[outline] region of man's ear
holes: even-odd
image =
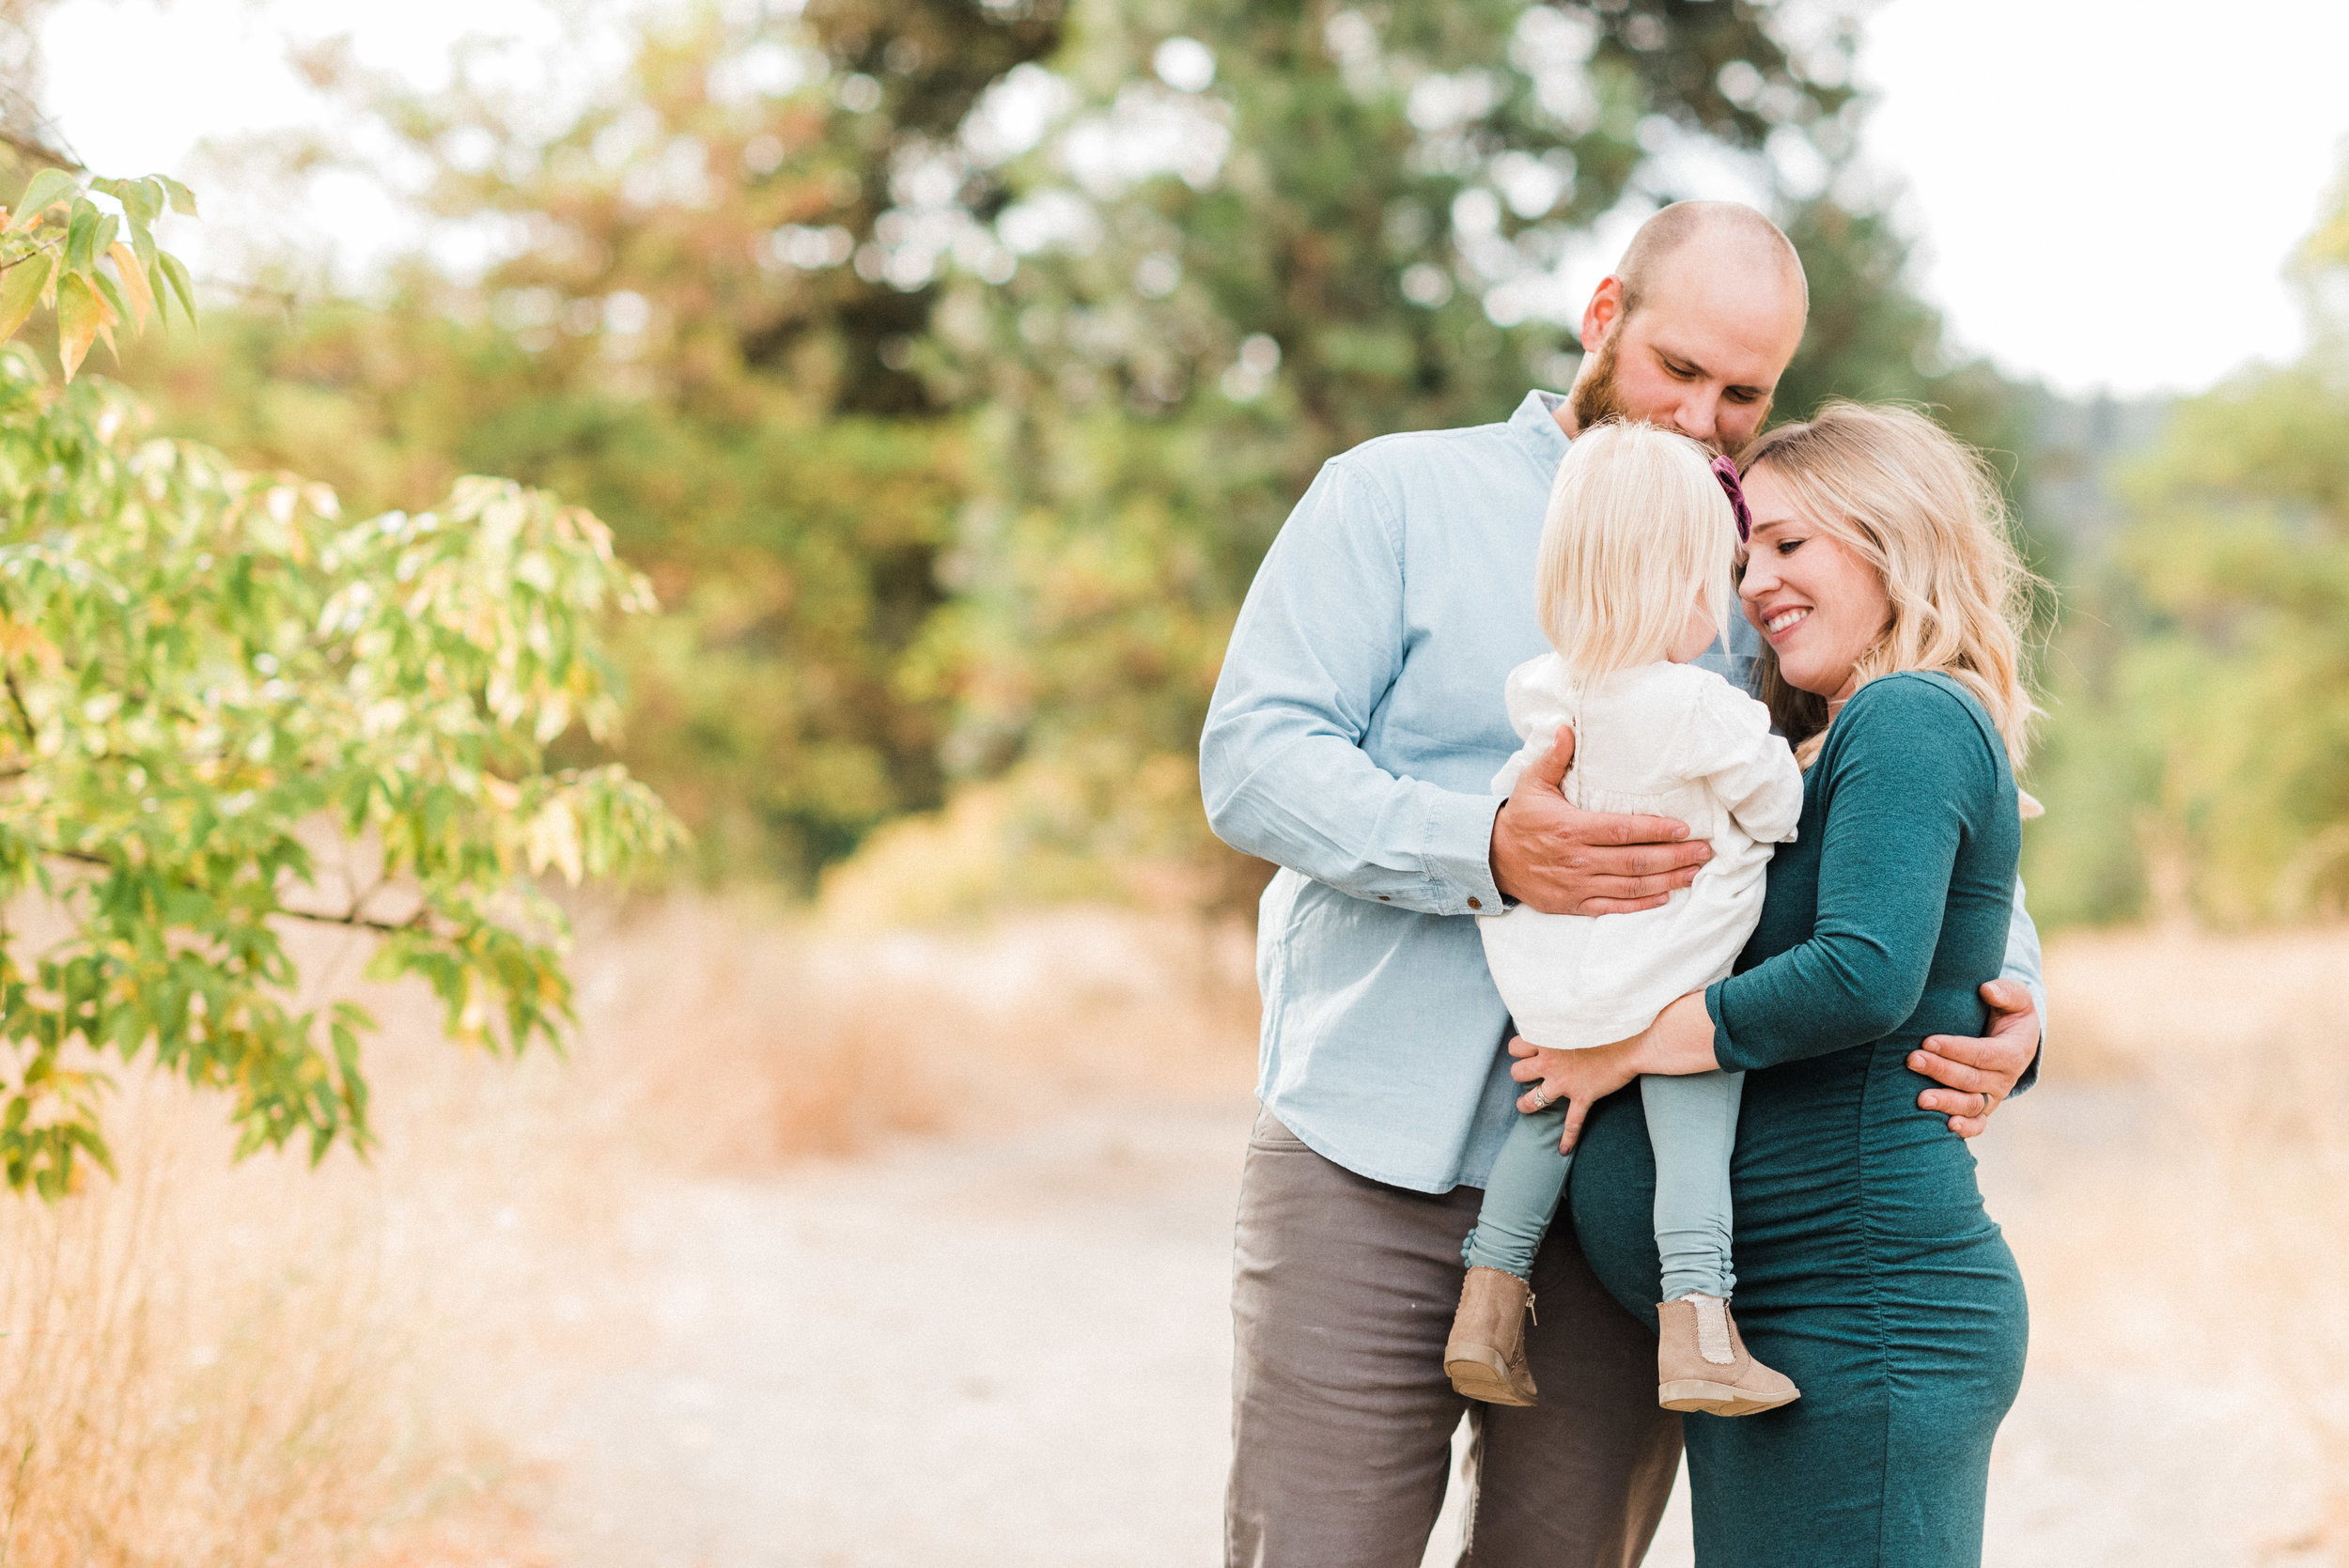
[[[1610,275],[1599,282],[1581,318],[1580,341],[1586,353],[1596,353],[1602,347],[1610,330],[1621,318],[1623,303],[1621,282],[1616,276]]]

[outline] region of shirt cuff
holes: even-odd
[[[1498,913],[1504,906],[1489,864],[1495,815],[1507,798],[1495,795],[1472,795],[1442,790],[1431,790],[1422,862],[1430,879],[1430,897],[1436,913],[1444,915]]]
[[[2018,976],[2005,976],[2018,980],[2031,995],[2039,1020],[2040,1037],[2037,1048],[2011,1092],[2011,1095],[2018,1095],[2031,1089],[2037,1082],[2047,1041],[2047,1002],[2043,986],[2029,978]]]

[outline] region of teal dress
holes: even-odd
[[[1797,842],[1778,848],[1759,925],[1734,975],[1706,991],[1719,1065],[1749,1072],[1732,1169],[1737,1321],[1752,1354],[1794,1379],[1803,1397],[1782,1409],[1743,1418],[1686,1417],[1697,1554],[1702,1568],[1947,1568],[1979,1564],[1991,1441],[2020,1384],[2028,1331],[2025,1296],[2014,1257],[1983,1206],[1968,1146],[1915,1100],[1929,1083],[1904,1062],[1924,1034],[1981,1034],[1988,1020],[1976,987],[2000,973],[2021,837],[2015,784],[1996,726],[1965,689],[1939,674],[1904,673],[1869,682],[1842,709],[1810,774]],[[1635,1086],[1595,1106],[1573,1172],[1570,1209],[1585,1255],[1616,1300],[1653,1324],[1659,1275],[1651,1218],[1655,1169]]]

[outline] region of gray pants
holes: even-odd
[[[1481,1192],[1467,1187],[1435,1197],[1373,1182],[1323,1158],[1265,1112],[1250,1141],[1237,1219],[1235,1283],[1235,1456],[1225,1511],[1228,1568],[1418,1568],[1445,1492],[1450,1439],[1465,1410],[1479,1421],[1467,1564],[1481,1568],[1629,1568],[1642,1558],[1672,1488],[1681,1447],[1680,1418],[1657,1407],[1656,1340],[1605,1294],[1577,1250],[1570,1226],[1558,1227],[1537,1256],[1532,1276],[1541,1320],[1529,1332],[1528,1356],[1542,1399],[1532,1409],[1471,1405],[1453,1391],[1440,1361],[1462,1281],[1461,1242],[1475,1220]]]

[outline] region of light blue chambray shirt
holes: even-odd
[[[1548,647],[1534,618],[1533,569],[1552,477],[1569,443],[1553,414],[1563,397],[1534,390],[1505,424],[1379,437],[1327,462],[1271,547],[1240,612],[1202,737],[1202,790],[1213,830],[1234,847],[1282,865],[1261,902],[1257,963],[1263,1003],[1259,1100],[1310,1147],[1362,1176],[1423,1192],[1483,1185],[1514,1116],[1506,1010],[1489,976],[1473,915],[1501,906],[1488,862],[1496,770],[1519,746],[1503,706],[1506,674]],[[2039,942],[2019,889],[2005,971],[2041,998]],[[1741,616],[1726,651],[1718,644],[1700,662],[1745,685],[1760,644]]]

